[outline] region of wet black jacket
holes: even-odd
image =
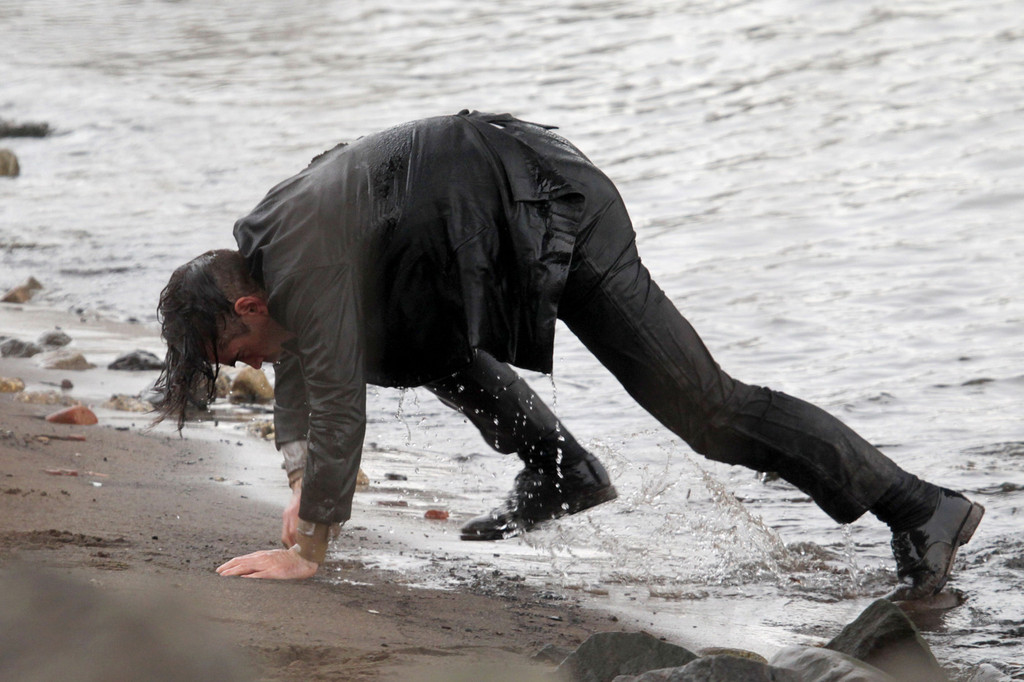
[[[560,170],[586,162],[577,150],[542,126],[521,122],[509,116],[463,112],[457,115],[414,121],[337,147],[317,157],[305,170],[274,187],[250,214],[236,223],[234,232],[240,251],[268,293],[271,316],[296,335],[277,368],[275,420],[279,443],[307,436],[309,445],[299,517],[319,524],[348,520],[365,430],[365,385],[414,386],[449,375],[467,363],[474,348],[484,349],[499,359],[530,370],[550,372],[557,304],[566,278],[585,198]]]

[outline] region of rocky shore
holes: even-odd
[[[697,649],[619,625],[617,619],[569,598],[539,594],[485,567],[471,568],[472,578],[456,590],[415,589],[394,584],[386,574],[355,561],[332,561],[313,579],[296,584],[219,578],[212,569],[232,555],[276,544],[278,510],[224,479],[233,465],[229,451],[242,444],[188,430],[183,440],[166,428],[147,431],[147,392],[160,366],[159,341],[145,328],[73,316],[21,303],[0,305],[0,630],[0,678],[31,680],[66,678],[332,680],[546,680],[566,682],[747,682],[774,680],[778,682],[1006,682],[1011,670],[993,661],[967,670],[944,669],[913,622],[914,614],[880,599],[822,646],[792,646],[765,657],[756,652],[721,648]],[[239,372],[220,392],[226,403],[265,404],[273,393],[261,372]],[[339,542],[382,547],[391,540],[368,531],[345,534]],[[127,655],[151,646],[160,656]],[[257,423],[254,441],[272,435]],[[939,601],[925,608],[943,608],[957,601]]]

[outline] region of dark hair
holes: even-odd
[[[155,401],[156,423],[172,415],[176,420],[179,433],[183,427],[188,407],[203,409],[215,396],[219,366],[209,358],[216,358],[219,335],[230,331],[237,316],[234,310],[234,301],[239,297],[263,290],[250,276],[244,260],[236,250],[217,250],[207,252],[176,269],[160,296],[157,314],[162,327],[161,335],[167,345],[165,365],[154,387],[160,397]]]

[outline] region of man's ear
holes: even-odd
[[[234,304],[234,310],[237,315],[242,316],[255,314],[260,315],[267,315],[269,311],[266,302],[262,297],[254,295],[250,295],[237,298]]]

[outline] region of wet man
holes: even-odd
[[[958,547],[970,539],[985,510],[957,493],[935,486],[904,471],[837,419],[810,404],[770,389],[743,384],[721,371],[696,333],[652,280],[638,255],[630,219],[614,185],[581,152],[547,128],[500,115],[465,112],[413,122],[328,150],[297,175],[277,185],[233,230],[239,251],[210,251],[177,269],[161,296],[159,309],[168,350],[160,412],[183,421],[186,407],[211,399],[217,364],[276,362],[275,427],[295,494],[284,515],[282,539],[290,549],[266,550],[234,559],[217,569],[222,574],[285,579],[310,577],[324,560],[330,534],[349,518],[365,429],[365,384],[425,387],[468,418],[498,451],[518,454],[524,465],[505,504],[463,526],[465,540],[497,540],[525,532],[539,522],[584,510],[617,497],[607,474],[509,365],[550,373],[555,321],[560,318],[640,404],[699,453],[718,461],[777,473],[806,493],[835,521],[848,524],[868,510],[891,527],[900,584],[890,598],[915,599],[936,594],[947,581]]]

